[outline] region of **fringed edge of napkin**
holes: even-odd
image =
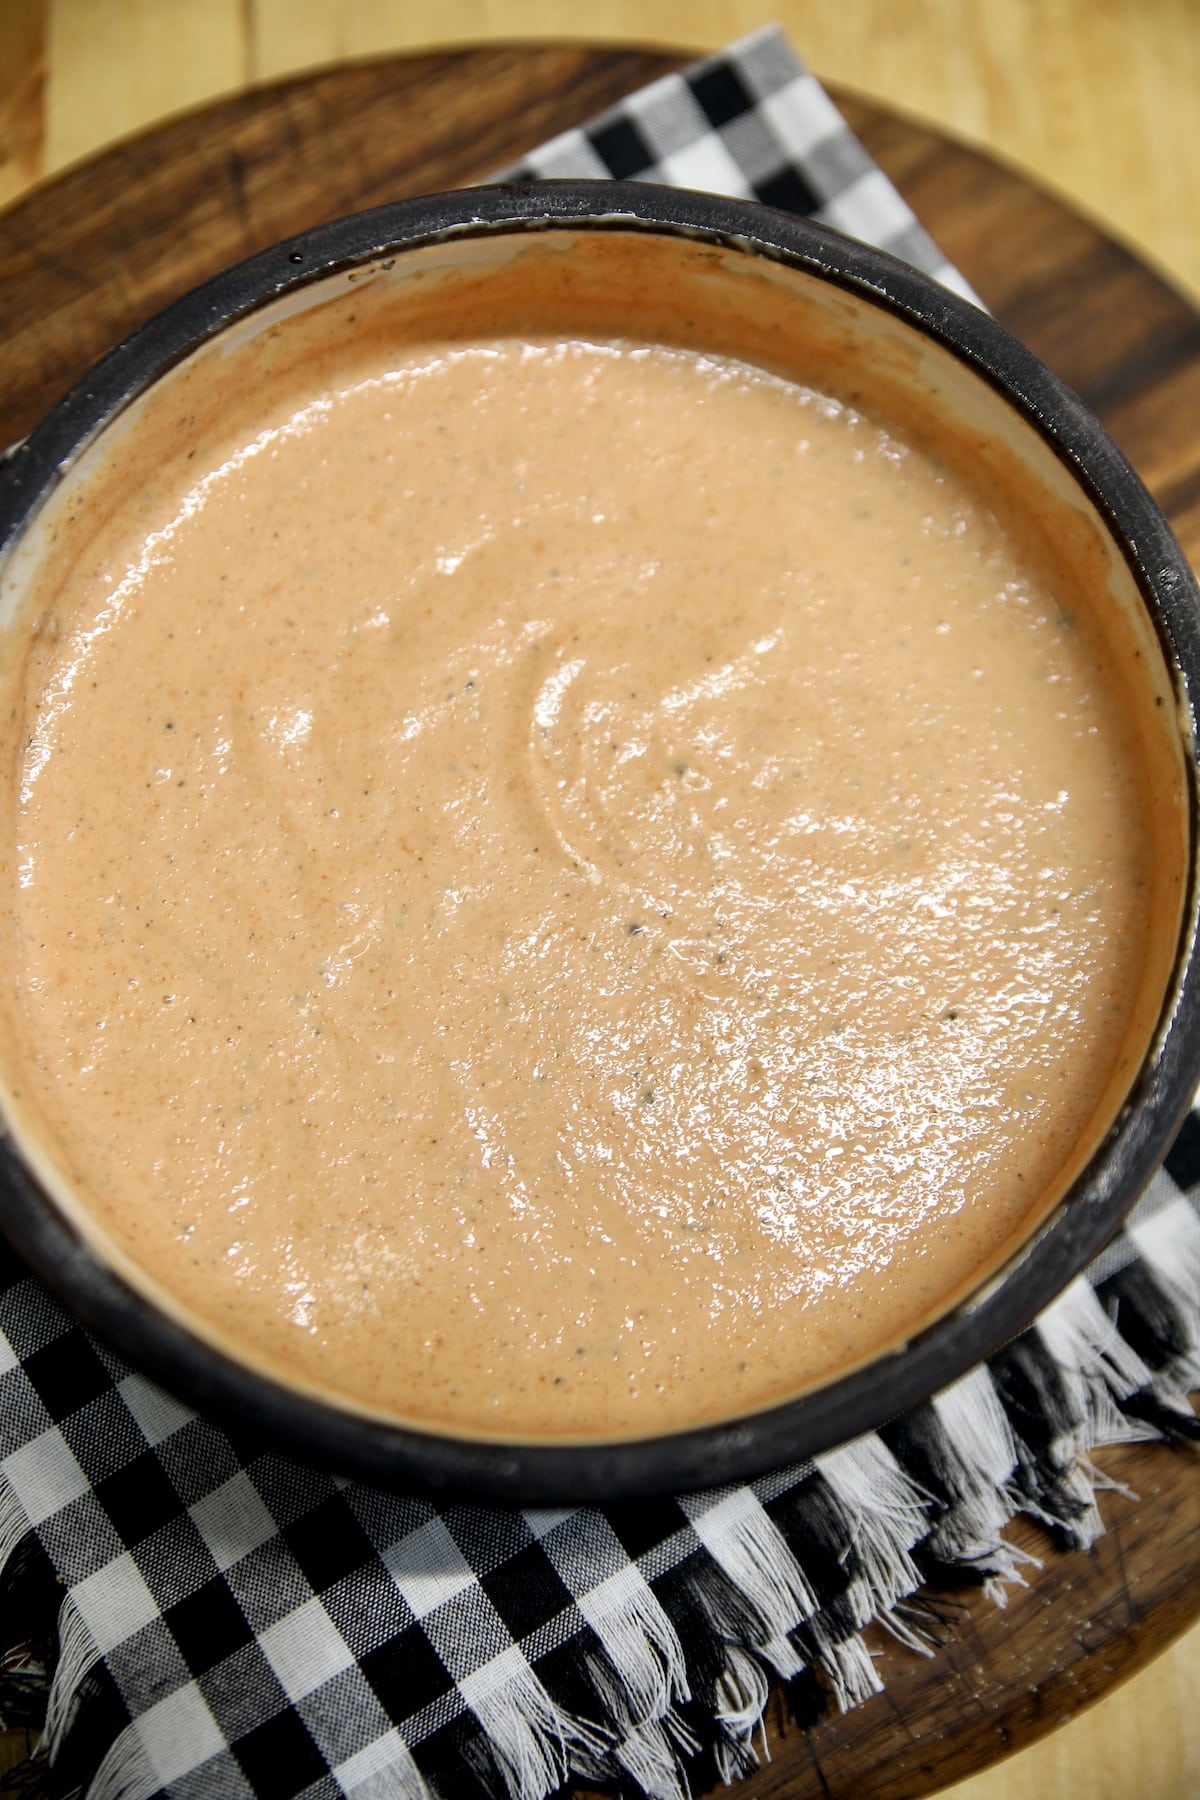
[[[745,1775],[758,1766],[767,1696],[782,1685],[793,1718],[808,1727],[832,1706],[845,1713],[883,1690],[884,1682],[861,1633],[874,1624],[911,1652],[931,1654],[941,1629],[937,1598],[917,1590],[980,1585],[998,1605],[1037,1560],[1004,1538],[1004,1528],[1019,1513],[1038,1521],[1061,1548],[1087,1548],[1102,1531],[1097,1494],[1116,1485],[1092,1461],[1093,1452],[1115,1443],[1200,1437],[1187,1394],[1200,1384],[1200,1219],[1182,1194],[1129,1230],[1138,1250],[1098,1290],[1082,1278],[1023,1336],[929,1403],[870,1436],[752,1485],[759,1507],[712,1530],[713,1508],[738,1507],[741,1490],[697,1497],[694,1523],[709,1555],[691,1557],[654,1589],[687,1648],[680,1665],[634,1608],[606,1623],[604,1643],[624,1648],[619,1695],[600,1659],[581,1645],[578,1677],[610,1702],[605,1722],[564,1712],[542,1691],[505,1695],[505,1729],[481,1719],[458,1752],[480,1792],[540,1800],[571,1780],[605,1781],[664,1800]],[[6,1726],[40,1734],[32,1754],[0,1783],[35,1800],[144,1800],[158,1790],[128,1711],[13,1493],[0,1484],[0,1716]],[[404,1800],[459,1795],[399,1742],[380,1791]],[[1144,1356],[1159,1345],[1157,1367]]]

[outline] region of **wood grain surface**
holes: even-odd
[[[588,0],[285,0],[0,0],[0,206],[33,181],[181,108],[310,67],[359,56],[501,39],[579,38],[663,46],[715,47],[771,19],[780,20],[822,79],[859,90],[1008,159],[1107,223],[1200,298],[1200,9],[1194,0]]]
[[[234,258],[330,214],[473,179],[658,73],[669,64],[647,51],[495,48],[364,63],[245,93],[127,142],[30,194],[0,218],[0,442],[20,434],[104,348],[169,298]],[[769,1729],[773,1762],[741,1788],[748,1800],[787,1795],[906,1796],[926,1793],[1052,1728],[1155,1654],[1200,1611],[1200,1475],[1194,1455],[1149,1446],[1106,1453],[1103,1469],[1138,1494],[1107,1498],[1108,1533],[1091,1555],[1059,1554],[1024,1525],[1015,1534],[1045,1560],[1003,1614],[979,1595],[938,1596],[941,1645],[930,1660],[884,1644],[888,1694],[802,1735],[776,1706]],[[1166,509],[1193,561],[1200,557],[1200,324],[1191,306],[1090,225],[993,163],[864,101],[841,97],[852,124],[993,310],[1075,386],[1108,423]],[[1187,1795],[1199,1778],[1184,1729],[1167,1764],[1149,1745],[1125,1763],[1119,1786],[1090,1781],[1092,1795]],[[963,1800],[1017,1790],[986,1787],[989,1776],[963,1790]],[[1024,1795],[1061,1791],[1054,1785],[1022,1780]]]

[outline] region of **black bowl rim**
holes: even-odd
[[[1175,980],[1156,1043],[1119,1117],[1085,1170],[1030,1240],[977,1292],[894,1350],[812,1392],[745,1417],[648,1438],[605,1442],[496,1442],[449,1436],[344,1410],[245,1366],[165,1314],[94,1252],[48,1196],[8,1138],[0,1138],[0,1226],[20,1255],[77,1317],[134,1363],[194,1404],[296,1454],[372,1480],[508,1503],[591,1501],[716,1485],[753,1476],[830,1449],[926,1400],[1016,1335],[1077,1276],[1111,1236],[1169,1148],[1191,1101],[1200,1068],[1200,966],[1195,943],[1196,772],[1190,767],[1193,868]],[[892,256],[808,221],[749,202],[636,183],[570,181],[503,185],[407,200],[323,224],[251,257],[183,296],[134,332],[75,386],[12,457],[0,480],[0,559],[4,558],[77,455],[150,384],[212,337],[272,300],[338,273],[448,239],[552,229],[642,231],[706,241],[796,268],[861,297],[913,326],[996,388],[1049,445],[1105,520],[1141,591],[1170,665],[1183,680],[1184,729],[1200,742],[1200,592],[1164,518],[1119,450],[1079,398],[987,314]]]

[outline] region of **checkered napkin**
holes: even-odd
[[[922,1584],[966,1574],[1002,1593],[1023,1559],[1000,1535],[1015,1510],[1033,1513],[1067,1544],[1084,1545],[1100,1530],[1085,1453],[1103,1442],[1196,1430],[1186,1393],[1200,1382],[1200,1114],[1193,1115],[1129,1226],[1089,1272],[1013,1345],[915,1413],[839,1450],[742,1487],[607,1509],[521,1511],[445,1505],[344,1481],[284,1459],[190,1411],[88,1339],[10,1256],[0,1262],[0,1613],[12,1652],[0,1662],[0,1711],[9,1724],[45,1718],[40,1752],[20,1780],[44,1794],[139,1800],[161,1793],[197,1800],[494,1796],[538,1800],[573,1778],[617,1781],[625,1795],[675,1796],[748,1771],[769,1683],[783,1683],[799,1720],[867,1699],[881,1683],[859,1633],[878,1619],[914,1651],[923,1647]],[[810,214],[889,248],[966,291],[781,37],[769,31],[645,90],[587,127],[556,139],[510,174],[639,176],[757,197]]]

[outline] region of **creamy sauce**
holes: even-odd
[[[164,474],[96,528],[37,600],[41,622],[14,701],[13,1088],[95,1220],[194,1317],[272,1368],[386,1413],[466,1431],[558,1436],[654,1431],[760,1406],[859,1362],[941,1311],[1028,1228],[1127,1064],[1152,921],[1153,806],[1126,695],[1082,594],[944,461],[843,401],[686,347],[463,335],[450,344],[381,349],[303,389],[291,374],[258,396],[255,432],[204,427],[191,457],[163,441]]]

